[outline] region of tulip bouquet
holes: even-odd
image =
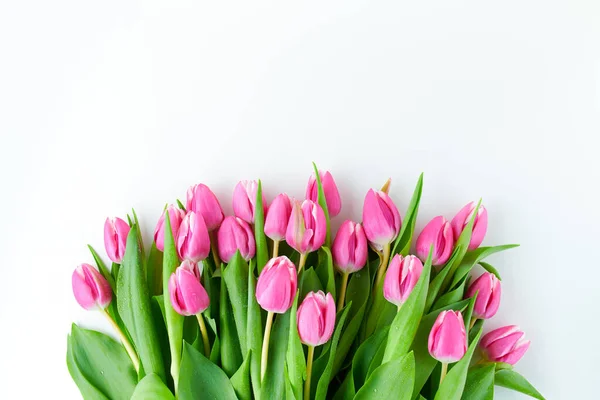
[[[75,299],[85,309],[98,311],[107,318],[119,339],[74,325],[68,338],[67,365],[72,377],[85,399],[377,399],[493,399],[495,384],[541,399],[541,394],[513,368],[530,346],[517,326],[508,326],[483,334],[485,321],[494,316],[500,304],[501,283],[498,271],[484,260],[491,255],[517,245],[481,246],[487,229],[487,211],[480,203],[468,203],[450,222],[442,216],[432,219],[418,235],[413,235],[423,186],[421,175],[403,220],[389,193],[390,180],[379,190],[369,189],[364,201],[362,222],[344,221],[333,237],[329,221],[341,212],[341,199],[332,175],[315,168],[302,202],[280,193],[268,206],[259,181],[241,181],[233,192],[233,216],[225,216],[216,195],[206,186],[198,183],[187,191],[187,202],[167,206],[156,226],[153,243],[147,248],[141,238],[139,221],[134,211],[127,221],[119,218],[107,219],[104,228],[105,249],[113,265],[109,269],[97,252],[90,247],[96,266],[82,264],[71,275]]]

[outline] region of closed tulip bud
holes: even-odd
[[[131,227],[123,220],[119,218],[107,218],[104,227],[104,238],[105,248],[109,258],[114,262],[120,264],[122,261],[125,253],[125,249],[128,235]]]
[[[475,318],[488,319],[494,316],[499,308],[501,295],[501,285],[499,280],[493,273],[485,272],[470,285],[466,293],[466,298],[472,298],[477,292],[477,297],[474,304],[473,315]]]
[[[254,257],[256,248],[254,236],[251,228],[246,222],[239,218],[231,216],[229,216],[224,219],[218,232],[217,240],[219,257],[226,263],[230,261],[238,250],[243,258],[247,261]]]
[[[178,252],[180,259],[185,259],[197,262],[206,258],[210,251],[210,240],[208,231],[202,216],[193,211],[189,211],[185,216],[180,226],[176,243]]]
[[[186,205],[187,211],[194,211],[202,216],[209,232],[216,230],[220,225],[224,217],[224,215],[220,204],[214,193],[205,184],[198,184],[189,188],[187,192],[187,203]]]
[[[72,278],[72,286],[74,295],[76,300],[84,309],[89,310],[98,307],[102,309],[106,308],[110,303],[112,299],[112,293],[110,285],[104,277],[95,268],[88,264],[80,264],[73,273]]]
[[[318,249],[324,244],[327,230],[327,225],[324,212],[320,205],[310,200],[304,200],[302,203],[294,201],[286,233],[286,242],[294,249],[302,254],[306,254]]]
[[[349,220],[345,220],[342,224],[337,233],[333,242],[332,249],[333,262],[337,269],[343,273],[353,273],[363,268],[367,260],[368,249],[366,236],[362,225]]]
[[[424,228],[418,237],[416,243],[416,254],[424,263],[429,255],[431,245],[433,244],[432,265],[437,266],[442,265],[447,262],[451,255],[454,245],[454,239],[452,229],[450,223],[442,216],[438,216],[431,220]]]
[[[478,209],[477,215],[475,218],[470,242],[467,250],[474,250],[480,246],[485,236],[487,230],[488,220],[487,211],[482,204]],[[476,202],[471,202],[462,208],[452,220],[451,224],[455,239],[459,237],[465,227],[469,222],[473,215],[474,210],[476,206]]]
[[[297,285],[297,277],[295,265],[285,256],[280,256],[270,260],[263,269],[258,279],[256,290],[256,297],[257,301],[262,308],[270,312],[283,314],[290,308],[296,295]]]
[[[530,345],[530,341],[525,339],[525,334],[520,330],[518,326],[513,325],[499,328],[488,333],[482,337],[480,344],[484,357],[489,361],[506,363],[514,365],[519,361],[528,349]]]
[[[392,259],[386,273],[383,290],[384,296],[388,301],[399,307],[406,301],[419,279],[423,269],[423,265],[417,257],[410,255],[403,258],[400,254],[396,254]]]
[[[428,349],[431,356],[442,363],[453,363],[459,361],[465,354],[467,350],[467,339],[465,327],[462,315],[459,311],[447,310],[449,311],[442,311],[438,316],[433,326],[428,339]]]
[[[292,208],[290,199],[286,194],[282,193],[275,197],[267,212],[264,225],[264,231],[267,237],[275,241],[279,241],[284,240]]]
[[[389,245],[397,236],[399,232],[401,224],[401,219],[397,208],[389,196],[384,191],[377,191],[370,189],[365,197],[363,209],[363,219],[362,223],[368,240],[378,251],[382,251],[386,245]]]
[[[168,286],[171,303],[175,311],[181,315],[188,316],[199,314],[208,308],[210,301],[207,293],[195,274],[189,271],[188,267],[184,267],[180,266],[170,277]]]
[[[326,294],[322,291],[308,293],[298,309],[297,314],[297,326],[298,332],[301,342],[309,346],[318,346],[327,343],[332,335],[335,326],[336,316],[336,304],[330,292]]]
[[[255,208],[258,184],[255,180],[250,181],[246,180],[242,180],[235,187],[233,195],[233,208],[235,216],[251,224],[254,224],[255,212]],[[263,194],[262,201],[264,210],[266,213],[266,201]]]
[[[160,217],[155,229],[154,235],[154,239],[156,246],[160,251],[164,251],[164,234],[165,214],[168,213],[169,215],[169,220],[174,240],[177,240],[179,227],[186,213],[175,205],[169,205],[164,213]]]
[[[333,177],[329,171],[319,171],[319,174],[328,210],[330,217],[335,217],[340,213],[342,205],[339,192]],[[318,202],[318,187],[314,173],[309,179],[306,191],[306,199],[312,200],[314,203]]]

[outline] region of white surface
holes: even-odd
[[[391,193],[404,214],[418,174],[425,171],[425,184],[418,228],[436,214],[451,216],[466,202],[482,196],[491,216],[486,244],[520,243],[522,247],[489,259],[503,273],[504,296],[500,311],[489,325],[520,324],[533,343],[518,367],[549,399],[591,398],[597,379],[597,311],[600,271],[597,258],[600,220],[598,205],[600,108],[600,3],[596,1],[528,1],[492,2],[438,1],[420,2],[287,2],[230,4],[90,2],[3,2],[0,6],[0,172],[2,185],[0,242],[3,295],[0,304],[0,398],[80,398],[65,366],[66,335],[72,320],[107,329],[96,317],[79,309],[72,297],[69,277],[77,263],[92,261],[84,244],[91,243],[102,249],[102,227],[106,215],[122,215],[135,206],[148,234],[165,202],[184,197],[187,186],[202,181],[213,187],[230,212],[230,194],[237,179],[261,177],[270,200],[279,190],[302,196],[312,160],[334,173],[342,192],[345,216],[359,218],[363,195],[370,186],[379,187],[389,175],[394,179]],[[498,390],[498,399],[522,398],[510,392]]]

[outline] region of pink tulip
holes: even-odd
[[[323,210],[319,204],[309,200],[304,200],[302,203],[294,201],[286,233],[286,240],[289,245],[301,254],[305,254],[317,250],[324,244],[326,236],[327,226],[325,215]]]
[[[222,260],[227,263],[232,259],[238,249],[242,257],[247,261],[254,257],[256,248],[254,236],[251,228],[248,223],[237,217],[229,216],[224,219],[218,232],[217,242],[219,255]]]
[[[478,210],[477,215],[475,218],[470,243],[468,247],[469,250],[474,250],[480,246],[485,236],[487,230],[488,220],[487,211],[483,205],[481,205]],[[455,239],[458,239],[463,230],[472,217],[476,204],[475,202],[471,202],[462,208],[453,219],[451,223]]]
[[[428,349],[431,356],[442,363],[453,363],[459,361],[465,354],[467,350],[467,339],[465,327],[462,315],[459,311],[450,311],[442,311],[438,316],[431,330],[428,341]]]
[[[185,216],[179,228],[177,240],[177,248],[180,259],[187,259],[196,262],[196,263],[206,258],[211,250],[209,234],[202,216],[193,211],[189,211]]]
[[[362,225],[349,220],[345,220],[342,224],[337,233],[333,242],[332,249],[333,262],[337,269],[343,273],[353,273],[363,268],[367,260],[368,249],[366,236]]]
[[[205,184],[198,184],[189,188],[187,192],[187,203],[186,205],[187,211],[193,211],[202,215],[209,232],[216,230],[220,225],[224,217],[224,215],[220,204],[214,193]]]
[[[282,241],[285,237],[286,232],[292,208],[290,199],[286,194],[282,193],[275,198],[269,208],[265,219],[264,230],[266,236],[275,241]]]
[[[319,175],[321,180],[322,185],[329,214],[332,218],[336,216],[340,213],[342,205],[339,192],[333,177],[329,171],[319,171]],[[314,173],[309,179],[306,191],[306,198],[316,203],[318,202],[318,187]]]
[[[72,286],[74,295],[76,300],[84,309],[89,310],[93,309],[97,307],[104,309],[109,305],[112,299],[112,294],[111,287],[103,276],[95,268],[88,264],[80,264],[72,274]]]
[[[484,357],[489,361],[506,363],[514,365],[519,361],[528,349],[530,345],[530,341],[524,338],[525,333],[521,331],[518,326],[512,325],[499,328],[486,334],[481,340],[480,345],[483,351]]]
[[[286,312],[291,306],[295,297],[297,288],[297,277],[295,265],[285,256],[280,256],[270,260],[263,269],[259,277],[256,288],[256,299],[260,306],[267,311],[282,314]]]
[[[499,308],[501,295],[501,285],[499,280],[493,273],[485,272],[470,285],[466,293],[466,298],[472,298],[477,292],[477,297],[475,301],[473,312],[474,317],[482,319],[488,319],[493,317]]]
[[[396,254],[392,259],[387,270],[384,282],[383,292],[386,299],[397,306],[401,306],[406,301],[419,279],[423,269],[423,265],[417,257],[410,255],[403,258],[400,254]]]
[[[115,263],[121,263],[124,257],[127,239],[131,227],[123,220],[119,218],[107,218],[104,227],[104,238],[105,248],[109,258]]]
[[[416,254],[424,263],[429,255],[430,247],[433,244],[432,265],[437,266],[442,265],[447,262],[451,255],[454,245],[454,239],[452,229],[450,223],[442,216],[438,216],[431,220],[424,228],[418,237],[416,243]]]
[[[297,313],[297,326],[298,332],[301,342],[309,346],[318,346],[328,342],[332,335],[335,326],[336,318],[336,304],[330,292],[326,294],[322,291],[318,291],[317,293],[313,292],[308,293],[299,307]]]
[[[235,216],[251,224],[254,224],[256,198],[258,185],[257,181],[253,180],[252,181],[242,180],[235,187],[233,195],[233,208]],[[266,214],[266,201],[263,193],[262,199],[263,207]]]
[[[384,191],[375,191],[371,188],[365,197],[363,209],[363,219],[362,223],[368,240],[378,251],[382,251],[386,245],[389,245],[397,236],[399,232],[401,224],[401,219],[397,208],[389,196]]]
[[[180,266],[170,277],[168,286],[171,303],[175,311],[180,314],[186,316],[195,315],[201,313],[208,308],[210,301],[207,293],[195,274],[189,271],[187,267]]]
[[[200,282],[203,270],[203,263],[194,262],[190,260],[184,260],[181,264],[179,268],[185,269],[186,270],[193,274]]]
[[[164,229],[165,215],[168,211],[169,219],[174,240],[176,240],[178,231],[181,223],[186,213],[178,207],[174,205],[169,205],[164,213],[160,217],[155,229],[154,235],[154,239],[156,246],[160,251],[164,251]]]

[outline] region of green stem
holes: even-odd
[[[210,237],[211,251],[215,265],[215,270],[219,269],[221,265],[221,261],[218,254],[217,237],[218,236],[211,232]]]
[[[312,372],[312,368],[314,353],[314,346],[308,346],[307,362],[306,371],[306,379],[304,389],[304,400],[310,400],[311,378]]]
[[[307,253],[301,253],[298,267],[298,273],[299,275],[305,265],[307,257]]]
[[[261,369],[261,382],[263,381],[267,366],[269,346],[270,334],[274,316],[274,312],[269,311],[268,314],[265,329],[264,337],[262,346]]]
[[[280,241],[276,240],[274,240],[273,243],[273,254],[272,258],[276,258],[278,256],[279,246]]]
[[[349,274],[348,272],[343,272],[342,275],[342,279],[340,291],[340,296],[338,300],[337,310],[339,311],[343,308],[347,287],[348,282]]]
[[[118,335],[129,356],[130,357],[136,371],[139,372],[139,360],[137,355],[131,344],[123,332],[118,325],[105,309],[100,309],[102,314],[106,317],[111,325]]]
[[[441,363],[440,383],[440,387],[444,379],[447,373],[448,368],[448,364],[446,363]]]
[[[201,333],[202,335],[204,347],[204,351],[206,358],[210,358],[210,346],[207,329],[204,320],[202,313],[200,313],[196,315]]]
[[[473,317],[470,322],[469,330],[471,330],[477,321],[477,318],[475,317]]]
[[[375,284],[375,289],[377,289],[381,283],[385,275],[390,256],[390,250],[391,252],[390,244],[386,244],[383,250],[383,257],[378,269]]]

